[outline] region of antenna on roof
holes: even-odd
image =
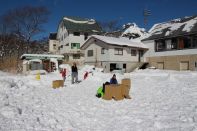
[[[145,28],[146,27],[148,22],[148,16],[152,15],[151,14],[151,11],[147,9],[145,9],[143,10],[144,24]]]

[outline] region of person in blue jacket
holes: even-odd
[[[110,80],[110,84],[118,84],[116,77],[116,75],[114,73],[113,76]]]

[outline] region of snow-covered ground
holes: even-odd
[[[78,84],[71,85],[70,75],[65,82],[65,87],[56,89],[52,89],[52,80],[62,78],[59,74],[52,73],[45,75],[41,75],[41,80],[39,81],[35,79],[35,75],[16,75],[0,72],[0,131],[7,131],[14,130],[21,131],[82,131],[92,130],[101,131],[139,131],[193,131],[197,130],[197,72],[180,72],[172,71],[150,70],[140,70],[129,74],[123,75],[117,74],[117,78],[119,82],[125,77],[131,77],[131,89],[130,94],[133,99],[127,99],[120,101],[106,101],[95,97],[96,89],[100,86],[113,75],[103,73],[98,70],[93,70],[93,75],[89,75],[87,79]],[[89,69],[86,67],[79,70],[79,78],[82,79],[83,73]]]

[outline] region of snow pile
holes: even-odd
[[[87,79],[78,84],[71,85],[71,78],[67,76],[64,88],[53,89],[51,84],[53,80],[61,78],[61,75],[56,73],[50,73],[41,76],[41,80],[37,81],[33,75],[24,76],[22,75],[13,75],[1,72],[0,73],[0,130],[4,131],[11,130],[45,130],[49,131],[74,130],[98,130],[107,131],[112,130],[116,131],[121,130],[128,131],[132,130],[136,131],[141,130],[147,130],[151,131],[156,130],[186,130],[197,130],[197,80],[196,82],[197,72],[180,72],[172,71],[150,70],[139,70],[126,76],[131,78],[131,89],[130,94],[133,99],[120,101],[106,101],[95,97],[95,95],[97,88],[110,79],[113,74],[107,74],[100,72],[94,72],[94,75],[89,75]],[[79,79],[82,79],[82,74],[83,70],[93,68],[86,66],[79,71]],[[119,74],[116,74],[119,83],[124,76]]]
[[[123,24],[123,28],[124,30],[121,36],[122,37],[131,37],[132,39],[139,40],[139,41],[145,38],[146,36],[147,38],[148,33],[146,32],[144,28],[140,28],[135,24],[137,23],[129,23],[124,25]]]
[[[96,23],[94,19],[87,20],[79,21],[66,17],[64,17],[64,21],[65,20],[75,23],[80,24],[95,24]]]
[[[175,19],[171,21],[162,23],[156,24],[149,30],[149,33],[154,34],[162,34],[162,33],[164,29],[168,29],[170,31],[164,35],[167,36],[171,34],[172,32],[177,30],[183,26],[184,26],[182,30],[183,31],[190,32],[192,28],[197,22],[197,17],[193,17],[195,18],[188,20],[184,22],[180,19]]]
[[[35,75],[40,74],[47,74],[46,70],[33,70],[26,73],[27,74]]]

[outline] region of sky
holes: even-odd
[[[131,23],[135,22],[138,26],[143,28],[150,29],[154,24],[171,20],[172,19],[193,15],[197,15],[197,0],[1,0],[0,9],[0,15],[4,14],[8,10],[28,5],[37,6],[45,6],[49,9],[51,13],[49,17],[49,21],[43,26],[45,31],[41,36],[48,36],[50,32],[56,32],[59,21],[61,20],[63,16],[78,16],[86,18],[92,18],[98,21],[103,22],[113,20],[118,20],[122,25],[127,23]],[[143,12],[144,9],[147,9],[151,11],[151,16],[148,17],[148,21],[147,25],[144,25],[144,21]]]

